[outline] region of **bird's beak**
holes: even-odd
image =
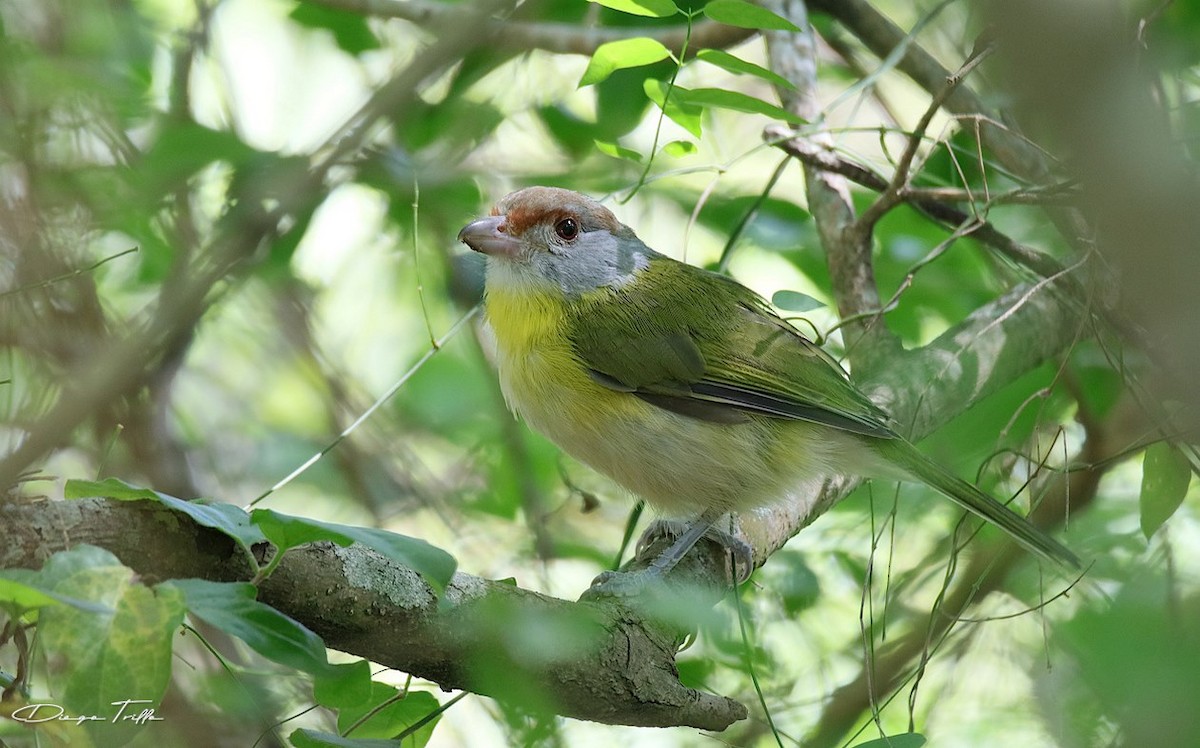
[[[505,216],[489,216],[471,222],[460,231],[458,239],[469,246],[473,250],[491,256],[514,257],[518,254],[521,244],[518,240],[505,232]]]

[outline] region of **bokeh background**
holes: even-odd
[[[633,500],[512,418],[498,389],[479,316],[483,263],[455,241],[459,228],[512,189],[534,184],[562,185],[601,198],[652,247],[681,260],[726,271],[771,299],[839,358],[847,347],[799,164],[762,137],[780,117],[716,103],[656,107],[647,92],[665,84],[739,92],[778,107],[777,84],[694,57],[703,47],[769,66],[761,33],[708,20],[702,1],[677,3],[696,15],[687,55],[616,70],[599,84],[579,85],[599,41],[644,31],[675,49],[688,27],[682,14],[654,19],[575,0],[486,7],[429,0],[5,0],[0,9],[0,466],[11,500],[60,499],[65,479],[113,476],[183,498],[201,497],[418,536],[454,554],[462,570],[573,600],[617,556]],[[1043,18],[1035,6],[876,1],[815,4],[818,116],[798,125],[842,158],[889,176],[934,93],[876,47],[862,18],[886,17],[951,72],[985,49],[965,79],[985,109],[971,117],[940,110],[926,128],[912,173],[915,187],[968,196],[959,207],[1069,270],[1105,315],[1090,308],[1069,349],[969,410],[923,443],[930,453],[1001,495],[1043,495],[1084,469],[1096,476],[1063,536],[1092,566],[1076,588],[1025,563],[979,595],[962,621],[918,647],[897,692],[865,703],[852,687],[883,653],[920,639],[933,609],[948,589],[946,541],[959,515],[920,487],[876,484],[858,490],[776,554],[742,591],[740,609],[727,600],[707,617],[679,665],[686,681],[751,703],[751,719],[721,734],[605,726],[517,713],[479,696],[456,703],[426,736],[430,745],[851,745],[915,729],[936,746],[1200,745],[1197,521],[1187,445],[1195,324],[1194,291],[1199,12],[1192,2],[1065,2]],[[873,260],[887,328],[910,349],[929,342],[1034,273],[902,204],[875,225]],[[180,643],[161,730],[140,745],[277,745],[298,726],[336,731],[336,715],[314,705],[308,677],[257,658],[232,641],[220,644],[239,666],[225,669],[201,646]],[[978,135],[989,126],[1017,134],[1047,168],[1036,176],[1010,168]],[[16,746],[30,739],[24,727],[0,721],[0,741]],[[1148,276],[1122,289],[1123,266],[1145,262]],[[1077,43],[1027,65],[1035,51],[1068,36]],[[852,201],[864,210],[878,193],[855,186]],[[1067,91],[1055,107],[1038,83]],[[16,667],[0,638],[0,671]],[[403,685],[405,674],[381,671],[377,680]],[[378,410],[339,437],[386,394]],[[446,701],[434,684],[411,684]]]

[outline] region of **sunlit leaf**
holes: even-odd
[[[34,609],[59,604],[58,600],[46,592],[35,587],[12,580],[0,577],[0,607],[13,613],[17,611]]]
[[[594,52],[579,83],[579,87],[595,84],[606,79],[616,70],[647,65],[667,58],[670,54],[666,47],[656,40],[646,37],[638,37],[603,44]]]
[[[186,514],[199,524],[222,532],[236,541],[248,554],[251,546],[266,539],[261,531],[251,524],[249,515],[240,508],[227,503],[202,500],[186,501],[152,490],[132,486],[116,478],[107,478],[100,481],[69,480],[63,490],[66,499],[77,499],[93,497],[104,497],[124,501],[147,500],[156,501],[176,511]]]
[[[96,613],[112,613],[111,608],[99,603],[80,598],[64,595],[48,587],[42,580],[41,573],[26,569],[15,568],[0,570],[0,610],[4,610],[14,617],[27,611],[39,609],[50,605],[67,604],[84,611]]]
[[[158,500],[160,495],[152,490],[133,486],[115,478],[107,478],[99,481],[92,481],[72,479],[67,481],[64,488],[64,498],[69,499],[78,499],[94,497],[104,497],[122,501],[139,500]]]
[[[752,29],[767,30],[800,31],[799,27],[789,21],[766,9],[743,0],[713,0],[703,7],[705,15],[712,20],[723,24]]]
[[[587,0],[612,9],[635,15],[650,17],[667,17],[675,14],[678,10],[672,0]]]
[[[67,604],[41,609],[38,628],[39,640],[50,662],[67,664],[61,672],[55,671],[51,683],[59,703],[73,714],[113,716],[119,702],[132,699],[142,702],[125,706],[137,713],[158,703],[170,678],[173,639],[184,614],[183,598],[177,591],[161,585],[153,589],[135,582],[134,573],[109,552],[93,546],[84,545],[52,555],[39,575],[42,584],[54,593],[91,602],[96,606],[87,611]],[[89,723],[88,730],[103,744],[120,745],[136,731],[132,724]]]
[[[638,163],[642,162],[643,158],[641,154],[635,150],[613,143],[597,140],[594,141],[596,149],[609,156]]]
[[[677,86],[671,89],[671,94],[668,100],[667,93],[668,85],[662,81],[655,79],[646,79],[643,85],[647,97],[662,109],[665,115],[696,137],[700,138],[702,134],[701,127],[701,116],[704,108],[681,99],[679,93],[682,89]]]
[[[697,153],[697,147],[695,143],[685,140],[677,140],[668,143],[662,147],[662,152],[669,156],[676,157],[681,157]]]
[[[714,49],[702,49],[696,55],[697,59],[716,66],[736,74],[749,74],[763,79],[775,85],[789,89],[795,89],[795,85],[789,80],[766,68],[742,59],[722,50]]]
[[[1143,463],[1143,470],[1140,499],[1140,517],[1143,534],[1149,539],[1179,508],[1187,492],[1191,477],[1191,471],[1188,461],[1174,446],[1165,441],[1153,444],[1146,448]]]
[[[683,89],[677,86],[671,95],[679,97],[681,101],[693,105],[718,107],[748,113],[762,114],[792,123],[802,123],[803,119],[773,104],[740,92],[714,88]]]

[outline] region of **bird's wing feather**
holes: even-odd
[[[849,383],[842,368],[822,350],[773,314],[759,297],[725,277],[661,257],[634,282],[618,288],[602,288],[584,298],[568,327],[574,349],[595,382],[614,390],[629,392],[656,406],[696,418],[721,423],[737,423],[753,414],[821,423],[845,431],[886,438],[894,437],[885,414]]]

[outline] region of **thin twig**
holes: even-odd
[[[903,200],[902,193],[911,176],[911,167],[930,124],[947,99],[961,83],[967,66],[963,69],[948,79],[942,89],[933,97],[913,131],[909,136],[906,148],[897,164],[893,177],[885,189],[868,208],[861,213],[858,220],[863,228],[872,227],[889,211]]]
[[[848,160],[826,148],[822,148],[808,139],[799,137],[784,125],[770,125],[764,131],[764,139],[810,166],[838,174],[861,186],[874,190],[887,190],[888,181],[868,168]],[[974,239],[999,251],[1003,257],[1043,278],[1059,274],[1064,267],[1052,257],[1013,240],[986,221],[982,221],[971,234]],[[957,202],[958,193],[942,198],[937,198],[922,189],[902,190],[901,197],[921,213],[949,228],[975,221],[970,214],[952,204]],[[1057,185],[1034,189],[1052,193],[1068,188]]]
[[[332,450],[353,432],[396,393],[430,359],[460,330],[463,325],[473,317],[480,307],[476,306],[463,315],[441,338],[435,340],[423,356],[419,359],[360,415],[332,440],[316,453],[286,476],[249,503],[250,508],[288,484]]]

